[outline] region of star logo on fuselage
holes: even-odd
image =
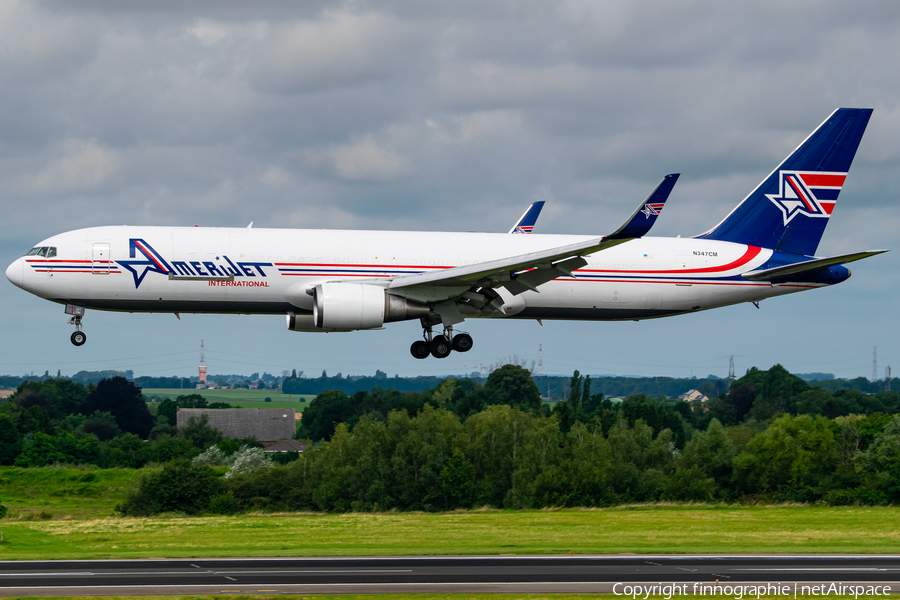
[[[147,274],[151,272],[168,275],[172,270],[168,263],[148,244],[143,239],[131,239],[129,242],[129,257],[134,259],[139,251],[147,260],[121,260],[117,261],[122,267],[130,272],[133,276],[136,290],[140,285]]]

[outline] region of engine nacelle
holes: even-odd
[[[385,320],[386,304],[386,289],[376,286],[348,283],[324,283],[314,287],[313,320],[316,328],[357,330],[381,328]]]
[[[386,289],[378,286],[350,283],[324,283],[315,286],[312,291],[313,303],[313,315],[288,315],[287,324],[289,329],[295,331],[348,331],[379,328],[385,323],[419,318],[430,314],[430,307],[426,304],[389,294]]]
[[[349,329],[333,329],[317,328],[314,322],[314,318],[312,314],[301,314],[287,313],[287,328],[292,331],[301,332],[342,332],[353,331]]]

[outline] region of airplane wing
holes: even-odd
[[[743,278],[756,281],[784,277],[809,272],[836,265],[852,262],[889,251],[887,250],[873,250],[841,255],[833,257],[816,259],[801,262],[762,270],[753,271],[742,274]]]
[[[532,233],[533,228],[546,201],[536,201],[530,205],[530,206],[508,233],[511,234],[528,234]]]
[[[680,174],[672,174],[665,177],[624,224],[611,234],[578,243],[521,255],[488,261],[473,265],[456,267],[437,272],[400,276],[391,281],[389,289],[402,295],[409,288],[421,286],[432,286],[468,289],[474,287],[504,287],[516,295],[528,290],[537,290],[538,286],[561,276],[570,276],[575,269],[585,266],[588,262],[581,256],[592,254],[642,236],[649,232],[656,220]]]

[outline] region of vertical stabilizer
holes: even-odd
[[[718,225],[697,238],[727,241],[774,249],[795,254],[814,255],[834,207],[872,112],[872,109],[839,108],[831,115]]]

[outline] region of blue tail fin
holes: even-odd
[[[521,216],[519,220],[508,233],[513,234],[528,234],[532,233],[533,228],[546,201],[537,201],[532,203],[525,213]]]
[[[719,224],[697,238],[727,241],[768,248],[801,255],[814,255],[871,115],[872,109],[839,108],[827,119]]]

